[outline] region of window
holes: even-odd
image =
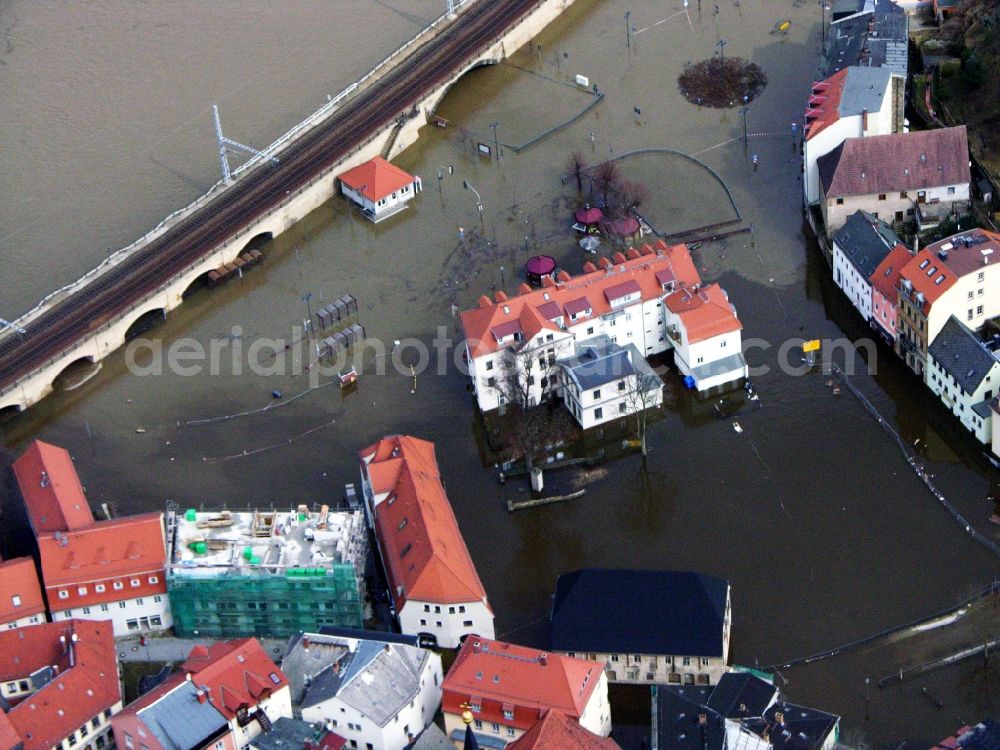
[[[29,690],[29,684],[27,680],[23,680],[19,681],[19,687],[20,691],[24,692]]]
[[[437,605],[435,605],[434,610],[435,613],[441,613],[441,606]]]
[[[621,402],[620,404],[619,402],[619,413],[621,414],[625,414],[626,412],[626,407],[627,409],[625,402]]]
[[[473,625],[473,621],[471,620],[466,620],[464,621],[463,622],[463,627],[472,627]]]
[[[99,609],[103,612],[108,612],[109,608],[108,604],[101,604]]]
[[[426,619],[420,619],[420,625],[422,626],[426,626],[427,622]]]
[[[119,601],[119,608],[122,609],[126,608],[126,606],[127,606],[125,601]]]
[[[133,749],[133,741],[131,735],[126,732],[125,731],[124,736],[126,748]]]
[[[480,730],[483,728],[483,724],[481,720],[477,719],[474,722],[475,729]]]
[[[162,596],[160,595],[156,595],[153,597],[154,603],[162,603]]]
[[[152,575],[153,576],[149,576],[148,581],[149,584],[154,585],[158,584],[159,581],[158,576]]]
[[[425,603],[423,612],[431,612],[430,605],[426,604]]]
[[[978,315],[982,315],[983,313],[983,309],[984,309],[982,305],[976,307],[976,314]]]
[[[844,203],[844,199],[842,198],[837,198],[836,201],[836,205],[843,205]]]
[[[977,281],[979,282],[983,282],[984,280],[984,272],[979,272],[977,276]]]
[[[397,526],[397,530],[401,531],[404,527],[405,528],[408,523],[408,518],[404,517],[399,523]]]
[[[595,419],[599,419],[603,418],[603,409],[601,408],[597,408],[594,412],[594,417]]]
[[[620,392],[624,392],[626,388],[626,385],[624,380],[618,382],[617,387],[618,385],[618,391]]]
[[[596,400],[600,399],[600,389],[595,389],[592,394],[594,400]]]
[[[509,726],[506,730],[506,732],[508,737],[514,737],[515,733],[514,729],[510,727]]]
[[[436,626],[439,628],[443,627],[442,622],[443,621],[436,621]]]
[[[950,185],[947,189],[947,194],[950,195],[954,195],[956,191],[955,187]]]
[[[704,666],[708,666],[709,664],[709,658],[707,657],[701,657],[701,665]]]
[[[969,301],[973,300],[974,295],[973,291],[969,291],[967,297],[967,298]]]
[[[973,311],[970,307],[967,312],[967,320],[970,320],[969,321],[973,320]]]
[[[79,732],[81,737],[85,737],[88,736],[89,732],[89,728],[85,723],[84,725],[80,727]]]
[[[489,377],[487,380],[487,385],[490,387],[495,387],[496,385],[496,381],[495,377]]]
[[[120,590],[124,588],[124,583],[120,581],[117,581],[113,582],[113,589],[116,590]]]
[[[84,615],[89,615],[90,613],[90,607],[83,607],[82,611]]]
[[[22,603],[21,597],[18,595],[14,595],[11,597],[12,601],[12,605],[15,607],[21,607]]]
[[[619,660],[619,655],[617,654],[612,654],[610,657],[611,662],[613,662],[617,663]]]
[[[500,727],[498,723],[491,723],[491,728],[494,733],[499,733],[500,729]]]
[[[878,196],[878,200],[882,201],[886,200],[886,194],[879,194]]]
[[[683,666],[690,666],[691,661],[689,657],[685,656],[684,658],[683,656]]]
[[[137,630],[139,628],[137,619],[130,619],[126,621],[126,625],[128,630]]]
[[[162,627],[162,618],[158,615],[152,615],[149,619],[150,625],[156,627]]]
[[[901,199],[905,199],[909,196],[908,195],[907,191],[901,191],[900,193],[900,197]]]
[[[465,613],[466,609],[465,605],[460,605],[458,608],[459,613]]]
[[[70,596],[67,590],[60,590],[58,593],[58,597],[61,599],[66,599]]]
[[[493,360],[489,360],[486,363],[485,368],[488,372],[494,369],[494,364]]]
[[[88,592],[88,590],[86,586],[82,586],[78,587],[78,595],[82,596],[86,596]]]
[[[453,606],[449,606],[449,614],[455,614],[455,607]]]
[[[699,364],[703,363],[703,357],[698,357],[696,361]]]
[[[594,328],[593,326],[589,326],[587,330],[587,335],[592,335],[594,332]]]
[[[130,586],[132,587],[136,587],[140,586],[140,582],[139,579],[131,579],[130,582]]]

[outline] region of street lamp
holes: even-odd
[[[497,134],[498,122],[495,121],[490,124],[490,126],[493,130],[494,136],[494,148],[497,161],[499,162],[500,158],[500,154],[498,146],[498,139]]]
[[[437,166],[437,175],[439,190],[439,194],[443,192],[442,183],[445,169],[449,175],[454,173],[454,166],[443,167],[445,166]]]
[[[630,10],[625,12],[624,17],[626,29],[627,43],[627,47],[630,48],[630,29],[629,20],[631,12]]]
[[[310,303],[312,296],[312,292],[307,292],[301,297],[302,301],[306,303],[308,316],[307,321],[307,329],[311,337],[313,328],[312,322],[311,303]]]
[[[821,49],[825,43],[826,29],[826,12],[830,7],[826,0],[819,0],[819,4],[821,9]]]
[[[480,216],[482,233],[485,235],[484,217],[483,216],[484,209],[480,195],[476,189],[467,180],[463,180],[463,186],[465,189],[470,190],[475,194],[477,202],[477,208]]]
[[[724,72],[724,48],[727,44],[727,41],[723,39],[719,39],[716,45],[719,49],[721,60],[721,68]]]
[[[744,105],[741,109],[741,113],[743,118],[743,137],[745,157],[746,158],[748,151],[748,130],[747,125],[748,99],[748,95],[743,95],[743,101]]]

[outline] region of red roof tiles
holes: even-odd
[[[266,653],[260,643],[254,637],[244,639],[215,643],[207,649],[196,647],[181,666],[182,671],[189,674],[196,685],[206,690],[212,703],[228,720],[232,720],[241,707],[252,708],[268,696],[287,686],[288,680]]]
[[[814,83],[805,116],[806,120],[805,129],[806,139],[809,140],[840,119],[839,110],[841,98],[849,70],[845,67],[822,82]]]
[[[415,178],[387,161],[380,157],[376,157],[339,175],[339,179],[350,188],[361,193],[367,199],[377,201],[389,195],[414,182]]]
[[[362,471],[366,472],[374,494],[389,493],[389,497],[375,508],[375,522],[388,578],[399,609],[407,598],[430,602],[453,603],[486,601],[486,594],[473,563],[441,481],[433,444],[410,436],[390,436],[361,451]]]
[[[895,304],[896,296],[896,287],[903,268],[913,256],[904,245],[896,245],[876,268],[870,279],[872,286],[887,299]]]
[[[518,739],[508,745],[506,750],[622,750],[614,740],[596,735],[558,711],[548,710],[534,726]]]
[[[13,467],[28,513],[33,528],[36,534],[48,531],[65,531],[84,527],[93,523],[93,517],[71,458],[67,450],[36,439],[14,463]]]
[[[461,313],[460,319],[472,356],[477,357],[497,351],[501,346],[491,331],[508,321],[519,320],[527,338],[535,335],[524,322],[525,308],[535,317],[547,323],[544,327],[556,330],[545,314],[538,311],[544,306],[547,312],[549,301],[561,305],[567,316],[578,315],[577,321],[567,321],[567,326],[580,322],[579,316],[589,308],[595,317],[611,311],[610,299],[618,299],[623,290],[638,291],[644,301],[664,295],[662,273],[666,271],[679,287],[700,285],[701,281],[685,244],[669,246],[660,239],[653,246],[645,245],[638,249],[638,255],[617,264],[606,258],[600,258],[600,268],[526,294],[521,294],[501,304],[480,303],[478,307]]]
[[[166,558],[162,513],[149,513],[101,522],[73,531],[41,534],[38,538],[43,582],[53,610],[92,605],[165,592],[165,578],[163,574]],[[95,585],[105,581],[105,591],[98,592]],[[115,590],[112,580],[122,581],[122,587]],[[57,590],[66,590],[67,596],[59,598]],[[156,583],[149,583],[150,574],[156,575]]]
[[[33,558],[25,557],[6,561],[0,563],[0,624],[7,623],[37,614],[45,612],[45,603],[43,599]]]
[[[443,697],[442,711],[460,715],[463,702],[479,702],[482,710],[476,716],[486,721],[498,721],[525,729],[532,727],[545,709],[553,709],[579,720],[603,674],[601,665],[588,661],[540,651],[512,644],[470,636],[462,646],[452,667],[442,683]],[[514,719],[502,718],[502,710],[513,709]]]
[[[688,343],[696,343],[720,335],[742,329],[742,325],[734,312],[726,294],[718,284],[710,284],[693,292],[683,291],[669,295],[664,301],[669,310],[679,317],[687,333]]]
[[[956,127],[847,139],[832,151],[817,160],[823,190],[827,198],[878,194],[966,184],[970,183],[969,154],[965,125]]]
[[[11,676],[19,673],[22,678],[41,667],[58,666],[60,671],[51,682],[16,705],[8,714],[10,722],[24,744],[24,750],[48,750],[94,717],[121,701],[115,645],[110,621],[68,620],[0,632],[0,671]],[[70,642],[74,633],[77,637],[72,658],[65,651],[60,636]]]

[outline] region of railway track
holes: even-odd
[[[248,173],[216,199],[186,219],[31,322],[25,335],[12,334],[0,342],[0,391],[80,341],[120,313],[163,286],[169,279],[212,252],[218,245],[283,200],[369,138],[371,133],[409,112],[426,93],[453,75],[469,58],[498,37],[524,15],[539,0],[478,0],[449,28],[417,50],[406,60],[329,118],[281,151],[279,165],[267,162]]]

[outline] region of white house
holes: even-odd
[[[573,278],[564,271],[537,291],[523,284],[515,297],[498,291],[494,300],[483,295],[477,308],[463,312],[460,317],[466,340],[466,357],[478,405],[484,413],[502,406],[512,395],[506,385],[513,381],[527,386],[528,405],[537,404],[564,385],[563,368],[553,367],[556,361],[574,356],[574,343],[603,335],[622,348],[632,345],[643,358],[675,348],[678,341],[668,336],[669,326],[677,321],[667,308],[670,299],[681,309],[702,285],[686,245],[669,246],[661,240],[654,245],[647,245],[584,265],[584,273]],[[745,368],[739,350],[739,333],[695,355],[715,369],[698,376],[701,390],[741,377]],[[740,327],[730,304],[724,301],[727,334]],[[713,306],[726,295],[714,284],[706,292]],[[689,353],[686,348],[678,356],[685,360]],[[696,313],[691,319],[693,323],[704,313]]]
[[[558,360],[557,364],[563,374],[560,378],[564,406],[570,411],[582,428],[587,429],[647,409],[661,406],[663,401],[663,383],[632,343],[623,347],[611,341],[606,335],[602,335],[576,343],[574,356]]]
[[[310,634],[303,634],[288,652],[282,665],[300,702],[303,721],[321,723],[356,747],[374,750],[404,750],[432,721],[440,704],[443,679],[441,657],[430,650],[389,640],[380,640],[376,632],[371,639]]]
[[[422,636],[445,648],[456,648],[464,637],[472,633],[492,638],[494,633],[493,613],[442,483],[432,443],[409,436],[398,435],[386,437],[360,452],[361,480],[369,522],[373,527],[390,588],[389,593],[394,613],[404,634]]]
[[[903,98],[895,95],[905,85],[905,78],[888,67],[867,67],[856,66],[841,69],[826,79],[812,85],[805,114],[803,153],[803,187],[808,203],[815,203],[821,198],[817,160],[837,147],[847,138],[857,138],[901,132],[903,128]]]
[[[951,317],[929,345],[925,380],[927,385],[972,434],[983,444],[993,440],[993,419],[990,405],[1000,390],[1000,361],[998,357],[1000,341],[983,342],[955,316]]]
[[[702,392],[727,385],[746,377],[748,368],[742,353],[741,331],[742,326],[726,293],[717,283],[692,290],[682,289],[665,297],[666,313],[666,330],[675,350],[675,362],[687,385]]]
[[[834,235],[832,256],[834,281],[847,296],[866,322],[873,319],[871,277],[888,254],[896,247],[901,245],[900,239],[885,222],[863,211],[859,210],[848,218],[844,226]]]
[[[848,139],[817,160],[822,212],[828,238],[844,224],[848,216],[861,209],[889,222],[900,223],[914,221],[919,231],[936,226],[948,214],[967,211],[970,204],[970,161],[965,125],[949,128]]]
[[[339,175],[341,192],[347,199],[360,206],[365,216],[373,222],[377,223],[406,208],[406,203],[422,190],[422,183],[419,177],[412,176],[380,157],[376,157]]]

